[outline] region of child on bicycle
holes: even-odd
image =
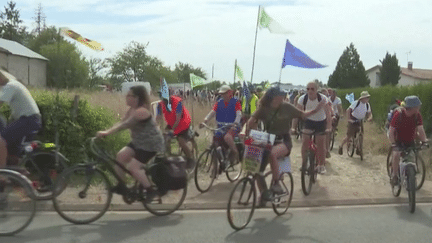
[[[293,118],[303,118],[314,114],[323,106],[321,105],[314,110],[308,112],[304,112],[296,108],[288,102],[284,102],[284,98],[286,97],[286,93],[278,87],[273,87],[266,91],[266,92],[260,101],[260,106],[252,115],[252,116],[248,121],[246,125],[246,135],[248,136],[251,129],[256,129],[259,120],[264,122],[266,132],[276,135],[276,140],[282,141],[282,142],[273,146],[270,152],[269,158],[272,174],[273,185],[270,189],[275,193],[283,193],[283,189],[279,183],[279,165],[278,160],[289,155],[292,147],[292,143],[290,133],[290,126]]]
[[[157,193],[152,187],[144,171],[141,167],[141,163],[145,164],[159,152],[164,151],[164,140],[161,132],[151,114],[150,109],[150,97],[144,86],[132,86],[126,96],[126,104],[130,107],[121,122],[104,131],[97,132],[96,137],[101,138],[128,128],[131,132],[131,142],[117,153],[116,159],[128,169],[133,177],[142,184],[147,193],[147,200],[151,200]],[[115,165],[115,172],[124,180],[114,187],[112,191],[124,195],[127,191],[125,184],[126,179],[124,171],[119,167]]]

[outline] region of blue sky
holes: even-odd
[[[263,5],[267,13],[280,24],[294,33],[287,35],[273,34],[264,29],[258,31],[253,82],[259,82],[263,80],[278,81],[286,39],[317,62],[329,66],[322,69],[305,69],[289,66],[285,67],[282,72],[282,83],[305,84],[314,79],[318,79],[326,83],[329,76],[334,70],[338,60],[345,48],[352,42],[355,46],[366,69],[370,68],[380,63],[387,51],[392,54],[396,53],[402,68],[407,66],[407,52],[411,51],[409,58],[415,68],[432,69],[432,49],[430,45],[432,38],[432,1],[428,0],[355,0],[260,1],[250,0],[156,0],[151,1],[79,0],[68,1],[60,0],[16,0],[17,6],[26,25],[32,28],[34,13],[38,3],[42,3],[46,17],[47,24],[59,27],[68,27],[85,37],[100,42],[106,50],[102,52],[96,52],[82,45],[76,44],[86,57],[110,58],[132,41],[149,44],[147,50],[150,55],[158,57],[167,66],[173,67],[179,61],[201,68],[211,77],[212,65],[214,64],[214,78],[233,83],[234,62],[236,58],[247,80],[251,78],[252,61],[258,6]]]

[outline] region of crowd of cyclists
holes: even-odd
[[[102,138],[128,128],[131,133],[131,142],[117,153],[116,159],[126,167],[147,192],[150,198],[157,194],[140,166],[151,160],[156,154],[165,151],[163,134],[156,122],[156,118],[164,119],[166,126],[164,130],[177,137],[180,146],[185,153],[188,168],[193,168],[196,162],[190,148],[185,144],[191,135],[191,116],[182,99],[205,100],[214,105],[201,123],[207,124],[214,117],[218,128],[222,128],[213,136],[216,142],[227,145],[232,153],[228,156],[233,164],[240,157],[234,141],[236,137],[248,136],[252,129],[257,129],[259,123],[265,124],[263,128],[267,133],[276,135],[278,142],[270,149],[269,158],[274,183],[270,190],[276,193],[282,191],[278,181],[278,160],[290,154],[293,145],[291,135],[297,133],[298,121],[304,121],[301,152],[303,161],[305,161],[305,152],[310,141],[311,134],[315,134],[317,149],[317,173],[326,174],[326,158],[330,158],[329,147],[329,132],[338,125],[340,118],[347,116],[347,132],[340,144],[338,152],[342,154],[344,145],[353,134],[360,129],[364,121],[372,121],[372,110],[369,100],[370,96],[367,91],[363,91],[358,100],[354,101],[344,113],[342,103],[335,90],[331,89],[319,88],[315,82],[309,82],[304,90],[294,90],[288,93],[277,86],[265,90],[261,87],[254,87],[248,100],[241,90],[234,91],[227,85],[223,85],[216,91],[203,91],[172,92],[169,97],[163,97],[157,108],[157,114],[152,114],[149,94],[143,86],[133,86],[126,95],[126,103],[129,108],[122,120],[110,128],[96,133],[96,137]],[[41,115],[35,102],[27,88],[15,79],[4,70],[0,70],[0,104],[7,103],[11,109],[13,121],[1,129],[0,146],[0,168],[5,168],[7,154],[14,154],[24,136],[30,137],[41,128]],[[420,111],[421,102],[417,96],[409,96],[404,99],[405,105],[396,110],[390,122],[388,136],[393,148],[393,161],[399,161],[399,148],[411,145],[417,137],[421,142],[427,143]],[[398,162],[393,162],[391,184],[397,183]],[[113,192],[122,194],[127,190],[122,182],[113,188]],[[117,173],[124,179],[124,172],[116,167]],[[0,197],[3,190],[0,184]]]

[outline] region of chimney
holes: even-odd
[[[408,62],[408,69],[412,71],[413,62]]]

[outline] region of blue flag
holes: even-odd
[[[162,99],[166,99],[168,101],[167,106],[167,110],[170,111],[171,111],[171,104],[168,102],[170,101],[169,96],[169,91],[168,86],[165,79],[163,78],[161,78],[160,81],[161,93],[161,97]]]
[[[282,66],[283,69],[286,65],[290,65],[303,68],[323,68],[327,65],[323,65],[316,62],[300,50],[292,45],[289,41],[288,39],[287,39],[285,51]]]
[[[243,93],[244,97],[246,100],[245,104],[246,104],[245,110],[248,110],[249,106],[249,101],[251,97],[250,91],[245,81],[243,81]]]
[[[349,93],[351,94],[346,94],[345,99],[349,101],[351,105],[355,100],[354,95],[354,93]]]

